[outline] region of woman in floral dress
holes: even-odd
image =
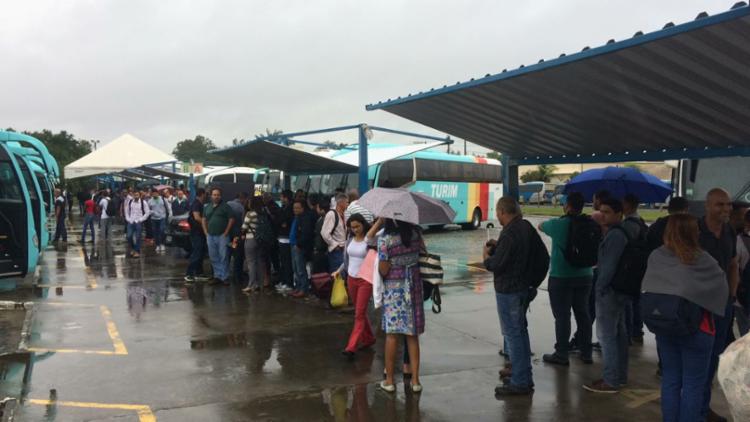
[[[418,230],[414,225],[396,220],[386,219],[384,223],[384,234],[378,239],[379,271],[383,279],[383,313],[382,326],[386,334],[385,353],[386,379],[380,385],[382,389],[388,392],[395,392],[394,376],[395,360],[400,336],[405,336],[410,360],[412,376],[411,387],[413,392],[419,393],[422,389],[419,379],[420,354],[418,336],[424,332],[425,320],[422,283],[420,279],[418,260],[420,251],[424,250],[424,243]]]

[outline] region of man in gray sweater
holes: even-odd
[[[616,291],[610,286],[616,274],[619,262],[628,243],[628,238],[634,238],[638,236],[639,227],[635,224],[622,224],[623,216],[623,205],[619,200],[612,198],[602,202],[600,210],[608,230],[599,248],[598,259],[598,275],[595,289],[596,311],[596,333],[601,345],[604,366],[602,378],[584,386],[586,390],[598,393],[617,393],[621,387],[627,383],[628,361],[628,349],[629,343],[625,320],[627,307],[632,299],[627,295]]]

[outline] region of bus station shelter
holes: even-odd
[[[650,33],[636,32],[632,38],[619,41],[611,40],[596,48],[584,47],[582,51],[495,74],[367,105],[366,110],[383,110],[502,153],[505,193],[518,197],[518,165],[693,159],[750,155],[750,7],[744,2],[738,2],[728,11],[710,16],[703,12],[692,21],[678,25],[669,22],[660,30]]]

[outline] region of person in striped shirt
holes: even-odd
[[[368,224],[372,224],[374,220],[374,216],[370,211],[362,207],[358,202],[359,196],[358,190],[352,188],[348,193],[349,204],[347,208],[344,213],[344,218],[347,223],[349,219],[353,214],[360,214],[364,217]]]

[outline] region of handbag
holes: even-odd
[[[334,280],[331,294],[331,298],[330,303],[333,308],[339,308],[348,305],[348,295],[346,289],[345,283],[343,279],[340,275],[337,275]]]
[[[332,280],[331,275],[327,272],[320,272],[312,274],[311,278],[312,290],[315,295],[322,300],[329,300],[331,296],[332,288]]]
[[[439,255],[426,253],[420,253],[419,258],[419,268],[420,278],[423,284],[423,291],[427,293],[424,297],[425,301],[431,298],[432,302],[432,312],[436,314],[440,313],[442,309],[442,303],[439,285],[443,284],[444,275],[444,271],[441,264],[441,259]]]

